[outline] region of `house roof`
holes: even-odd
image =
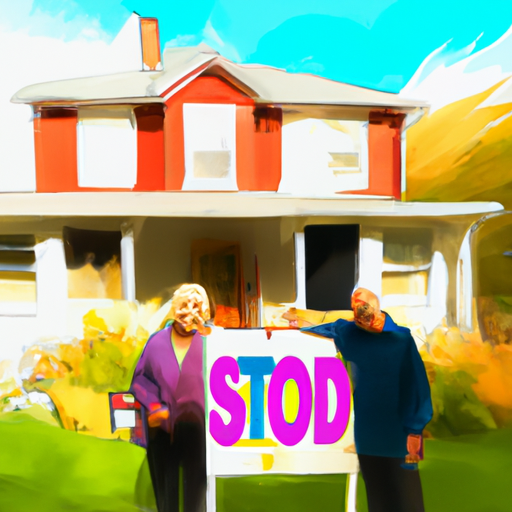
[[[42,83],[28,86],[18,91],[10,100],[16,103],[43,104],[97,104],[162,102],[196,77],[203,73],[223,75],[240,87],[258,103],[301,105],[335,105],[356,107],[360,106],[386,108],[408,112],[428,106],[425,102],[407,99],[398,95],[355,86],[327,79],[310,74],[290,73],[280,69],[259,65],[243,65],[234,63],[223,57],[206,45],[202,44],[196,47],[182,47],[165,49],[163,57],[163,71],[139,71]]]

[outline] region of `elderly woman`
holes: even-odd
[[[179,486],[181,466],[183,483],[183,503],[185,512],[205,511],[206,477],[205,415],[205,396],[203,374],[203,335],[210,331],[204,324],[210,319],[210,305],[205,289],[196,284],[184,284],[177,289],[173,296],[169,314],[170,324],[150,337],[136,367],[130,390],[146,410],[149,433],[147,451],[149,466],[159,512],[179,512]]]
[[[421,437],[423,429],[432,417],[430,390],[425,369],[409,329],[396,325],[388,314],[381,311],[378,298],[369,290],[360,287],[353,293],[351,303],[355,321],[339,319],[335,322],[302,329],[306,332],[333,339],[344,359],[350,363],[353,387],[355,443],[361,470],[366,486],[369,512],[423,512],[424,508],[419,473],[408,469],[416,469],[416,463],[420,460]]]

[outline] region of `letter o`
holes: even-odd
[[[283,358],[274,369],[269,385],[268,394],[268,412],[270,425],[275,436],[280,443],[287,446],[293,446],[299,443],[304,437],[309,427],[312,409],[312,388],[309,374],[307,368],[301,360],[293,356]],[[282,400],[284,387],[288,380],[295,380],[299,391],[299,407],[296,419],[293,423],[288,423],[284,416]]]

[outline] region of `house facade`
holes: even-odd
[[[423,113],[427,105],[390,94],[335,82],[311,75],[292,74],[265,66],[242,66],[227,60],[206,45],[193,48],[172,48],[164,50],[162,71],[150,70],[27,86],[14,95],[12,102],[31,104],[34,110],[34,126],[37,192],[135,191],[173,191],[188,190],[274,192],[303,196],[321,196],[348,193],[400,199],[405,185],[402,157],[402,131]],[[151,45],[143,37],[142,44]]]
[[[99,232],[113,224],[112,240],[120,246],[92,264],[97,270],[114,257],[122,283],[116,292],[95,297],[144,301],[159,294],[163,288],[198,276],[190,266],[190,249],[195,240],[217,238],[237,244],[236,299],[231,298],[226,315],[235,314],[234,327],[248,325],[248,297],[263,289],[256,325],[265,325],[264,302],[291,304],[306,309],[344,309],[353,286],[366,286],[376,291],[386,308],[425,335],[445,318],[452,324],[460,321],[461,294],[459,257],[467,229],[484,214],[502,209],[495,203],[419,204],[400,201],[406,188],[405,145],[406,129],[424,114],[428,105],[394,95],[259,65],[240,65],[229,61],[207,46],[165,49],[161,60],[156,20],[140,18],[143,64],[140,71],[31,85],[17,92],[11,101],[33,105],[36,182],[36,197],[26,196],[26,208],[57,225],[68,276],[87,265],[87,254],[98,256],[107,237]],[[79,234],[88,217],[98,233]],[[68,282],[68,300],[83,299],[84,292],[73,292]],[[79,215],[82,228],[67,220]],[[84,248],[77,257],[72,243]],[[177,243],[170,250],[166,234]]]
[[[171,287],[191,280],[204,284],[216,299],[217,315],[208,358],[209,369],[224,354],[273,356],[277,361],[292,353],[304,362],[312,376],[316,357],[334,355],[330,341],[316,346],[292,329],[273,333],[270,341],[264,329],[290,327],[281,315],[290,308],[308,312],[349,310],[352,289],[364,285],[381,297],[382,306],[400,323],[410,326],[418,344],[441,322],[470,329],[474,328],[471,229],[484,218],[504,210],[498,203],[409,203],[402,200],[406,191],[405,146],[407,130],[429,107],[421,102],[303,74],[294,74],[270,67],[232,63],[207,46],[165,49],[161,59],[156,21],[141,19],[142,62],[140,71],[30,85],[15,93],[12,102],[33,105],[36,185],[33,193],[0,194],[0,324],[5,342],[4,356],[17,365],[30,345],[42,340],[83,339],[85,317],[93,310],[104,310],[125,301],[134,309],[156,297],[166,300]],[[268,472],[357,472],[356,455],[345,451],[351,440],[349,435],[319,457],[308,429],[297,449],[282,451],[276,440],[243,445],[243,451],[210,444],[211,476]],[[113,433],[89,427],[92,434],[113,438]],[[210,509],[214,510],[215,486],[210,486]]]

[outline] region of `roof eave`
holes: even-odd
[[[90,100],[79,100],[75,99],[57,100],[52,100],[47,98],[39,99],[35,99],[30,102],[14,102],[17,103],[25,103],[30,104],[35,108],[40,107],[38,108],[50,107],[75,108],[87,106],[120,105],[136,105],[160,103],[164,103],[164,101],[161,97],[157,96],[155,97],[137,97],[115,98],[110,98]]]
[[[302,102],[279,101],[262,98],[255,98],[255,103],[271,104],[285,108],[299,108],[312,107],[312,108],[324,105],[328,107],[351,108],[357,108],[371,110],[388,110],[397,112],[410,113],[415,112],[419,110],[424,111],[428,110],[429,106],[428,104],[416,104],[416,103],[408,105],[400,104],[391,104],[389,103],[383,104],[367,102],[324,102],[320,103]]]

